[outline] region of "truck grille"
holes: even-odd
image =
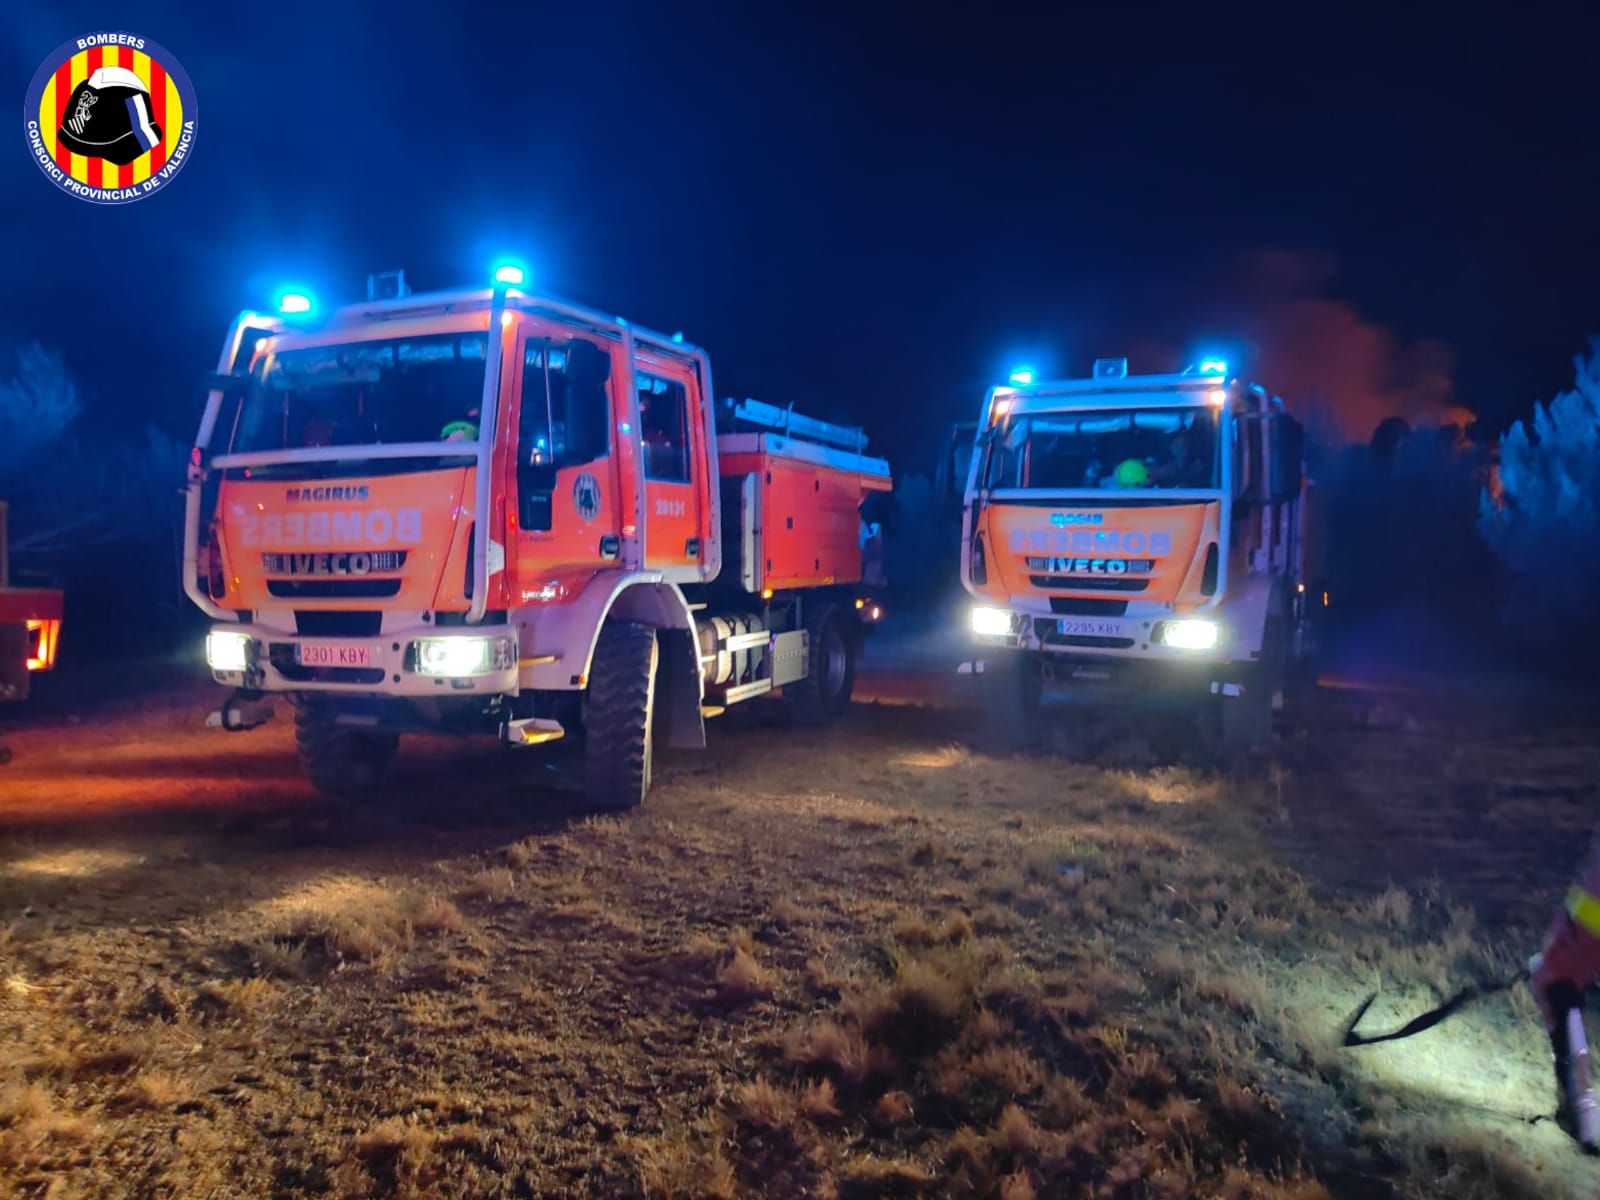
[[[1128,638],[1104,637],[1081,635],[1065,635],[1055,634],[1044,639],[1047,643],[1073,646],[1086,648],[1121,649],[1131,648],[1135,644],[1134,639]]]
[[[312,598],[327,599],[350,598],[380,598],[393,597],[399,593],[402,581],[398,579],[360,579],[269,580],[267,586],[269,593],[276,598]]]
[[[373,637],[381,633],[382,613],[377,611],[335,611],[295,610],[296,632],[303,636],[330,637]]]
[[[1092,598],[1053,597],[1049,598],[1050,608],[1053,614],[1065,616],[1122,616],[1126,614],[1128,601],[1124,600]]]
[[[363,576],[373,573],[391,573],[403,570],[409,551],[346,551],[311,554],[279,553],[262,553],[263,571],[272,575],[335,577]]]
[[[1088,591],[1141,592],[1148,587],[1148,580],[1122,577],[1072,577],[1033,575],[1029,577],[1032,586],[1043,589],[1076,590]]]

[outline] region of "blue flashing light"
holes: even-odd
[[[672,342],[676,344],[683,344],[685,339],[683,331],[676,331],[671,336]]]
[[[1208,374],[1227,375],[1228,365],[1225,360],[1218,358],[1208,358],[1201,361],[1199,370],[1201,374]]]
[[[497,262],[494,267],[492,277],[495,284],[499,286],[510,287],[520,287],[525,285],[528,273],[525,265],[515,260],[505,259]]]
[[[1028,386],[1035,382],[1036,374],[1033,367],[1024,365],[1015,368],[1009,373],[1008,382],[1013,385],[1020,386]]]
[[[280,314],[288,316],[309,314],[314,306],[312,297],[304,292],[285,289],[278,294],[276,306]]]

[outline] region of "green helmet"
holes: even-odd
[[[1130,488],[1147,486],[1149,482],[1149,470],[1142,459],[1130,458],[1119,463],[1114,472],[1115,481],[1119,487]]]

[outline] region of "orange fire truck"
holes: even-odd
[[[0,701],[19,701],[27,698],[32,673],[52,668],[55,662],[62,620],[62,594],[58,591],[40,588],[17,588],[10,585],[6,505],[0,501]]]
[[[871,594],[878,558],[858,515],[865,497],[891,487],[887,464],[866,454],[862,433],[752,401],[716,405],[705,351],[618,318],[524,292],[521,268],[500,267],[491,288],[411,295],[398,272],[369,281],[369,299],[319,319],[305,296],[284,296],[278,315],[241,314],[227,335],[192,455],[187,491],[184,584],[191,599],[217,622],[206,642],[215,680],[236,689],[211,722],[232,730],[259,724],[274,693],[293,703],[299,756],[313,784],[333,796],[373,789],[407,730],[494,731],[515,747],[581,739],[586,800],[597,810],[634,807],[649,791],[653,746],[703,747],[705,720],[740,702],[781,692],[799,719],[821,723],[849,703],[862,636],[880,611]]]
[[[1128,376],[1126,359],[1098,360],[1092,379],[1052,382],[1021,381],[991,390],[985,401],[966,489],[962,550],[962,583],[978,602],[969,615],[997,728],[1013,739],[1027,730],[1046,683],[1094,686],[1121,680],[1138,693],[1176,693],[1203,700],[1216,715],[1225,747],[1247,751],[1265,743],[1288,682],[1314,660],[1323,591],[1307,587],[1306,486],[1302,429],[1276,396],[1230,375],[1220,360],[1179,375]]]

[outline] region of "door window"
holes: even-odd
[[[639,397],[641,433],[644,450],[645,476],[649,481],[685,483],[690,482],[690,452],[688,434],[686,389],[682,383],[636,372]]]
[[[546,339],[530,339],[525,346],[518,441],[518,485],[522,528],[549,531],[552,520],[551,499],[559,470],[595,461],[609,454],[609,415],[605,383],[609,373],[609,356],[600,346],[578,339],[559,344]]]

